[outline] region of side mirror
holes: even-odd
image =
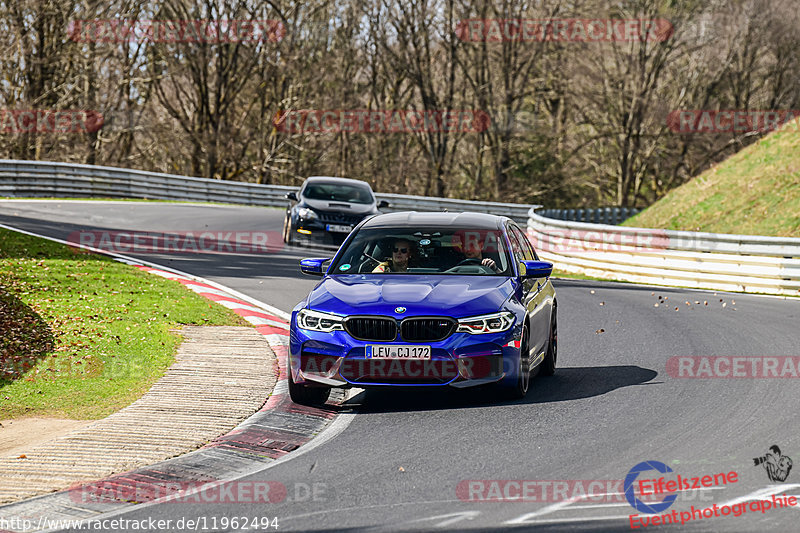
[[[523,260],[525,261],[520,261],[520,277],[524,279],[548,277],[552,274],[553,264],[549,262],[541,261]]]
[[[290,199],[288,200],[299,201],[295,192],[290,192],[285,195],[285,198]]]
[[[331,260],[331,258],[307,258],[300,261],[300,269],[303,274],[318,276],[324,276],[324,271],[323,264]]]
[[[380,200],[377,205],[378,209],[383,208],[390,207],[390,203],[388,201],[384,200]]]

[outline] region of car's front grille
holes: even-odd
[[[349,224],[356,225],[365,217],[362,215],[357,215],[345,213],[320,211],[316,211],[319,221],[323,223],[344,224]]]
[[[455,328],[456,323],[453,319],[446,317],[427,317],[423,318],[410,318],[404,319],[401,323],[401,333],[403,340],[413,342],[434,342],[442,340],[450,336]]]
[[[348,317],[344,322],[344,328],[351,336],[357,339],[367,341],[393,341],[397,335],[397,324],[395,320],[389,317]]]

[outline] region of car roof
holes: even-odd
[[[412,227],[428,227],[447,226],[459,228],[486,229],[500,229],[509,218],[501,216],[482,213],[466,212],[424,212],[406,211],[377,215],[367,220],[361,228],[385,228],[403,226]]]
[[[325,176],[311,176],[306,179],[304,183],[336,183],[352,185],[359,186],[365,186],[371,190],[369,183],[361,180],[354,179],[341,177]]]

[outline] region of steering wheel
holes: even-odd
[[[455,273],[462,272],[462,267],[464,267],[464,273],[471,273],[475,274],[492,272],[492,269],[485,265],[483,265],[481,259],[473,258],[469,258],[463,260],[456,265],[444,271],[446,273]]]

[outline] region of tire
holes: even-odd
[[[295,403],[308,406],[321,406],[326,402],[330,394],[330,387],[310,387],[300,384],[296,384],[293,379],[290,368],[288,380],[290,398]]]
[[[283,243],[290,245],[294,244],[293,239],[293,234],[290,215],[289,217],[288,213],[284,220],[283,229]]]
[[[528,326],[526,325],[523,329],[520,351],[520,358],[516,373],[516,379],[512,385],[503,384],[501,393],[504,398],[511,400],[517,400],[522,399],[526,396],[529,389],[530,381],[529,359],[528,340],[529,339]]]
[[[540,366],[540,373],[544,376],[551,376],[555,373],[557,361],[557,315],[556,308],[554,307],[551,319],[551,323],[549,339],[546,354],[542,363]]]

